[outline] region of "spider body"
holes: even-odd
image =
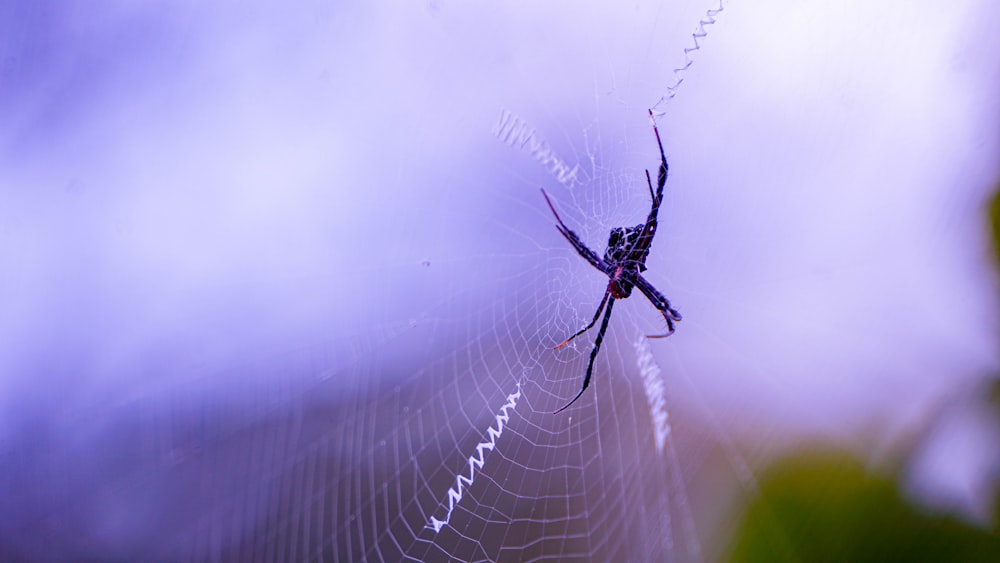
[[[660,338],[670,336],[675,330],[674,323],[682,320],[680,313],[671,307],[669,300],[658,291],[640,274],[646,270],[645,262],[657,227],[657,217],[668,170],[668,166],[655,122],[650,110],[650,116],[661,157],[656,191],[654,191],[648,169],[645,174],[652,201],[651,209],[645,223],[630,227],[616,227],[611,230],[603,259],[583,243],[579,236],[565,225],[543,189],[542,193],[557,222],[557,229],[567,239],[577,252],[595,268],[608,276],[609,282],[603,298],[591,322],[585,327],[558,345],[556,349],[564,347],[571,341],[594,326],[604,310],[604,316],[591,353],[587,370],[581,390],[574,398],[553,414],[563,411],[575,402],[588,387],[592,374],[594,362],[603,340],[615,300],[628,298],[636,287],[664,317],[668,330],[665,334],[647,335],[651,338]]]
[[[633,254],[643,230],[644,225],[638,225],[628,228],[616,227],[611,230],[603,261],[613,268],[614,273],[609,284],[611,295],[617,299],[624,299],[631,295],[634,284],[635,276],[646,270],[645,261],[648,254],[648,248],[643,252]]]

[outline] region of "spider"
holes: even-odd
[[[554,348],[559,350],[595,325],[603,310],[604,316],[592,350],[582,388],[573,399],[552,414],[557,414],[566,409],[582,396],[590,383],[594,362],[602,343],[608,325],[615,300],[628,298],[635,286],[664,317],[668,330],[665,334],[647,335],[648,338],[662,338],[672,335],[675,329],[674,322],[683,320],[681,314],[670,306],[670,302],[640,274],[646,270],[645,262],[657,228],[657,215],[662,200],[668,167],[658,130],[651,109],[649,113],[661,156],[656,192],[654,192],[649,171],[646,169],[646,178],[652,200],[651,209],[645,223],[630,227],[616,227],[611,230],[603,259],[583,243],[577,234],[568,228],[561,219],[544,189],[542,193],[557,222],[557,228],[579,254],[595,268],[610,278],[606,291],[591,322]]]

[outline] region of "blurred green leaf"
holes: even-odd
[[[989,207],[989,215],[992,228],[993,244],[996,259],[1000,264],[1000,190],[998,190],[996,194],[994,194]]]
[[[867,472],[861,464],[846,456],[827,453],[798,456],[780,461],[765,474],[760,483],[760,494],[745,511],[730,552],[730,561],[1000,561],[1000,537],[950,517],[928,515],[908,504],[899,494],[893,481]]]
[[[989,392],[988,397],[991,402],[998,408],[1000,408],[1000,378],[997,378],[992,381]]]

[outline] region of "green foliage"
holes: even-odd
[[[993,197],[989,206],[989,213],[992,230],[993,240],[993,246],[998,264],[1000,264],[1000,191],[999,189]]]
[[[758,495],[745,510],[729,551],[730,561],[772,562],[793,561],[969,561],[1000,562],[1000,513],[995,514],[992,533],[948,516],[928,514],[909,504],[900,494],[896,483],[889,477],[871,474],[857,461],[843,454],[814,452],[777,461],[760,480]],[[1000,194],[999,190],[989,202],[988,213],[995,257],[1000,267]],[[1000,407],[1000,382],[998,378],[988,390],[990,400]]]
[[[861,464],[848,457],[829,453],[803,455],[777,462],[760,481],[760,494],[745,511],[730,552],[731,561],[1000,561],[1000,537],[949,517],[928,515],[908,504],[900,495],[893,480],[868,473]]]

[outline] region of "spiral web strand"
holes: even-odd
[[[691,35],[691,44],[683,50],[684,61],[682,65],[673,69],[672,73],[674,78],[673,82],[666,89],[667,93],[658,100],[654,106],[657,114],[661,115],[665,112],[665,107],[676,95],[678,90],[685,80],[685,76],[694,62],[694,54],[701,49],[701,39],[707,38],[708,32],[707,27],[715,24],[718,16],[724,9],[724,0],[719,0],[718,6],[708,9],[699,21],[695,30]]]

